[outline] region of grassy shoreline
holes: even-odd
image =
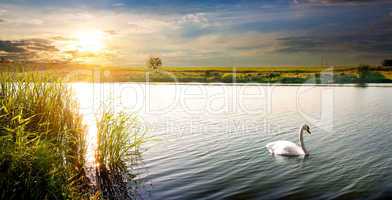
[[[110,111],[106,111],[101,114],[101,117],[97,123],[97,139],[96,162],[100,164],[96,168],[97,185],[104,199],[136,199],[137,192],[129,189],[127,184],[135,175],[129,174],[128,169],[127,169],[130,165],[137,165],[141,154],[139,150],[142,144],[145,143],[146,139],[138,124],[136,117],[123,112],[117,113]]]
[[[0,73],[0,145],[2,150],[0,154],[0,181],[1,199],[81,199],[88,198],[83,194],[88,193],[90,187],[84,171],[85,157],[85,127],[82,122],[82,117],[78,111],[78,104],[72,98],[71,91],[61,82],[46,74],[28,73],[17,74],[13,73]]]
[[[200,83],[258,83],[281,84],[301,84],[305,83],[314,84],[355,84],[378,83],[392,83],[392,67],[370,66],[354,66],[322,67],[318,66],[312,67],[239,67],[235,68],[225,67],[184,67],[164,66],[156,71],[149,70],[144,67],[127,67],[99,66],[75,64],[46,64],[0,64],[0,70],[5,71],[22,70],[26,71],[53,72],[67,82],[165,82],[169,83],[174,82],[187,83],[191,82]]]
[[[86,164],[86,127],[79,111],[78,102],[74,100],[72,90],[62,81],[50,74],[33,72],[14,73],[0,72],[0,199],[125,199],[117,196],[112,193],[106,193],[101,184],[93,185],[86,173],[89,168]],[[135,132],[131,132],[127,129],[136,125],[135,123],[130,124],[127,114],[117,115],[113,113],[103,113],[98,123],[100,128],[98,132],[99,138],[96,163],[102,168],[106,166],[106,173],[115,175],[112,181],[104,185],[106,190],[112,190],[119,183],[126,185],[128,180],[123,177],[133,179],[127,167],[133,157],[128,154],[134,153],[144,141],[143,135],[136,137]],[[101,145],[102,141],[110,141],[110,146]],[[96,175],[99,180],[103,176],[101,170]],[[121,194],[132,192],[126,189],[121,190]],[[120,152],[113,154],[113,150]],[[104,156],[105,160],[99,159]]]

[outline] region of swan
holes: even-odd
[[[299,134],[299,141],[301,146],[289,141],[278,141],[272,142],[267,144],[266,147],[269,152],[274,155],[291,156],[305,156],[309,155],[309,153],[306,149],[303,140],[303,134],[305,131],[310,134],[311,134],[309,125],[304,124],[300,129]]]

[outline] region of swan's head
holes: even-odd
[[[303,128],[303,130],[310,134],[311,134],[310,127],[306,124],[304,124],[302,128]]]

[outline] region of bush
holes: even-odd
[[[301,83],[301,84],[306,82],[306,79],[302,78],[292,77],[284,77],[286,78],[282,78],[278,81],[281,83],[285,84],[289,84],[293,83],[297,84]]]
[[[391,67],[392,65],[392,59],[387,59],[383,61],[382,65],[385,66]]]
[[[233,74],[231,73],[226,73],[221,76],[221,81],[225,83],[234,83],[236,79],[235,79]]]

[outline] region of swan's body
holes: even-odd
[[[292,156],[306,155],[306,154],[301,147],[294,143],[289,141],[277,141],[266,144],[266,147],[271,154],[279,155]]]
[[[309,153],[306,149],[303,140],[303,135],[304,131],[307,131],[310,135],[310,129],[308,125],[304,125],[300,128],[299,137],[300,146],[292,142],[288,141],[277,141],[269,143],[266,146],[267,150],[272,154],[276,155],[291,156],[304,156],[309,154]]]

